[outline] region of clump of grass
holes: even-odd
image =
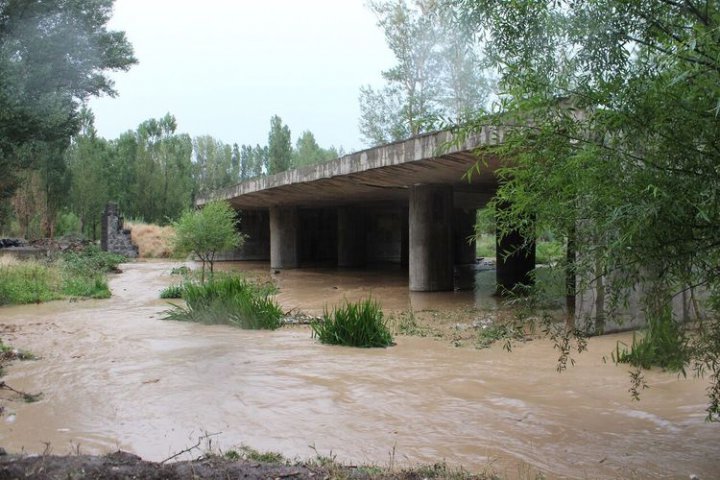
[[[311,323],[313,337],[317,337],[321,342],[327,344],[361,347],[365,348],[374,347],[385,347],[393,345],[393,338],[384,320],[382,311],[379,303],[371,299],[365,299],[356,303],[346,302],[329,313],[326,308],[322,320]]]
[[[489,348],[494,343],[501,340],[505,341],[505,349],[510,350],[511,342],[515,340],[524,340],[526,336],[523,328],[511,323],[501,323],[499,324],[491,323],[489,324],[484,324],[479,328],[475,345],[479,349]]]
[[[181,297],[186,301],[186,306],[172,305],[172,309],[165,312],[165,319],[187,321],[192,321],[209,324],[226,324],[248,329],[276,329],[281,326],[283,314],[279,306],[270,296],[275,290],[274,286],[256,284],[236,276],[216,276],[205,284],[188,282],[182,286]]]
[[[139,221],[126,221],[125,226],[131,230],[131,240],[138,248],[140,258],[169,258],[173,256],[172,240],[174,233],[174,228],[171,226],[160,226],[146,223]]]
[[[160,299],[178,299],[182,298],[182,292],[185,286],[175,284],[177,285],[171,285],[163,289],[160,293]]]
[[[38,303],[63,298],[60,291],[61,279],[59,270],[37,261],[29,260],[15,263],[5,263],[0,266],[0,305]]]
[[[616,351],[612,353],[613,360],[617,363],[626,363],[640,368],[649,369],[655,365],[670,371],[683,372],[689,358],[688,341],[681,329],[673,318],[671,310],[667,307],[661,314],[648,320],[648,325],[641,337],[633,332],[633,341],[629,348],[625,343],[617,342]]]
[[[183,265],[179,267],[172,268],[171,272],[171,275],[181,275],[184,277],[186,277],[190,275],[192,271],[189,267]]]
[[[262,452],[246,445],[241,445],[238,450],[229,450],[224,453],[224,457],[230,460],[246,460],[256,462],[271,464],[283,464],[288,463],[287,459],[280,453],[271,451]]]

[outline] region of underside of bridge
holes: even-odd
[[[438,132],[352,154],[330,162],[246,181],[197,201],[201,205],[212,199],[225,199],[240,213],[241,230],[247,237],[245,244],[231,258],[239,260],[269,260],[273,269],[299,268],[305,265],[332,265],[357,268],[374,263],[397,263],[408,267],[409,288],[414,291],[436,291],[454,289],[454,266],[475,263],[474,227],[477,209],[483,207],[493,195],[497,187],[495,172],[499,162],[491,157],[480,162],[473,152],[476,148],[502,141],[502,132],[488,127],[477,136],[453,146],[450,132]],[[520,251],[508,257],[499,254],[497,261],[499,290],[515,287],[516,283],[528,283],[528,272],[534,267],[534,251]],[[523,239],[512,235],[498,241],[498,252],[517,250]]]

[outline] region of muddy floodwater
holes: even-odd
[[[556,354],[546,339],[517,345],[510,354],[497,345],[489,349],[455,348],[447,340],[399,336],[395,347],[370,350],[323,346],[310,338],[308,327],[291,327],[272,332],[245,331],[224,326],[209,326],[160,320],[167,303],[157,298],[160,290],[173,281],[168,263],[135,263],[122,266],[124,273],[111,277],[112,299],[48,304],[0,308],[0,333],[4,341],[40,356],[39,360],[13,363],[3,380],[22,391],[43,392],[41,401],[30,404],[3,400],[6,411],[0,422],[0,445],[10,451],[103,453],[121,449],[159,461],[194,444],[205,433],[213,434],[211,448],[224,450],[243,444],[262,450],[276,450],[290,457],[310,458],[318,452],[352,464],[408,465],[444,461],[475,471],[491,469],[508,478],[528,478],[540,470],[549,478],[688,478],[692,473],[703,479],[720,478],[720,425],[705,423],[706,382],[657,371],[646,373],[649,386],[638,403],[629,399],[627,369],[605,361],[619,340],[630,341],[627,334],[591,339],[588,352],[578,356],[576,366],[559,375],[555,369]],[[366,275],[317,271],[284,272],[276,276],[284,309],[322,310],[324,305],[370,293],[392,309],[454,308],[468,302],[493,307],[489,295],[470,292],[410,296],[402,274]],[[249,265],[255,274],[268,267]]]

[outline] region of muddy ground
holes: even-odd
[[[393,471],[371,467],[342,466],[335,464],[325,465],[309,463],[303,464],[266,463],[249,460],[233,460],[217,456],[204,457],[194,460],[166,464],[146,461],[135,455],[119,451],[105,456],[52,456],[48,455],[27,457],[12,455],[0,456],[0,479],[55,480],[63,479],[82,480],[122,480],[139,479],[154,480],[195,479],[222,480],[245,479],[292,479],[303,480],[348,479],[369,480],[373,479],[402,480],[417,480],[430,478],[477,479],[487,479],[492,477],[472,475],[465,472],[448,470],[446,466],[440,465],[411,470]]]

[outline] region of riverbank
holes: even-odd
[[[441,479],[464,480],[488,480],[500,478],[490,474],[472,474],[461,469],[451,469],[444,463],[410,469],[396,469],[374,466],[344,466],[328,458],[319,458],[307,462],[277,461],[273,462],[259,461],[253,458],[236,459],[229,455],[206,455],[195,460],[170,463],[148,462],[133,454],[118,451],[104,456],[75,455],[61,456],[46,455],[38,456],[0,456],[0,479],[21,478],[28,480],[53,480],[61,478],[71,478],[75,480],[134,480],[140,478],[147,480],[183,480],[191,478],[197,480],[255,479],[259,480],[274,479],[314,480],[322,479],[397,480]],[[540,475],[526,478],[526,480],[544,478]]]

